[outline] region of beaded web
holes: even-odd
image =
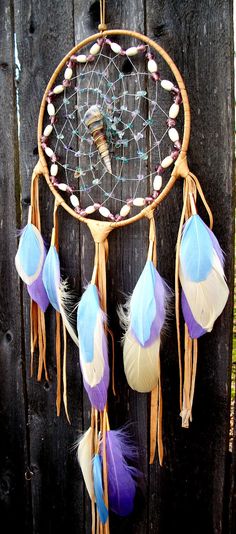
[[[172,81],[160,78],[159,65],[163,58],[158,58],[158,62],[148,46],[143,44],[124,48],[117,42],[104,38],[70,58],[65,69],[47,95],[47,109],[42,140],[42,147],[50,161],[50,179],[56,188],[62,193],[70,206],[83,216],[99,215],[110,220],[120,220],[134,214],[156,198],[161,190],[165,171],[172,166],[178,156],[181,146],[178,132],[176,128],[176,119],[179,113],[181,98],[179,89]],[[102,146],[99,151],[98,145],[88,121],[88,114],[91,122],[98,112],[100,128],[97,133],[102,135]],[[103,152],[108,150],[109,165],[106,164]]]

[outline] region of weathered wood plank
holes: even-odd
[[[16,228],[19,224],[19,185],[15,88],[14,33],[14,24],[12,7],[8,1],[3,1],[1,5],[0,22],[1,48],[0,53],[0,83],[1,87],[0,98],[0,134],[1,138],[0,153],[1,162],[0,177],[0,276],[1,280],[0,289],[0,371],[1,379],[0,402],[0,423],[1,429],[0,452],[0,512],[2,528],[6,525],[9,532],[18,529],[27,533],[31,531],[31,508],[30,485],[25,478],[29,463],[27,431],[26,424],[27,396],[25,388],[25,364],[23,339],[21,339],[22,331],[20,285],[14,264],[14,258],[17,246]]]
[[[199,360],[193,414],[193,422],[189,431],[180,428],[180,420],[178,416],[178,376],[174,329],[164,345],[162,361],[164,388],[164,416],[166,459],[161,474],[152,467],[149,492],[150,506],[150,532],[156,532],[156,525],[159,524],[159,532],[164,533],[180,528],[182,532],[222,533],[225,470],[228,442],[229,416],[229,371],[231,356],[231,320],[233,291],[231,297],[222,316],[217,322],[212,335],[205,336],[199,343]],[[232,27],[232,2],[188,2],[159,2],[147,1],[147,33],[156,40],[170,53],[183,75],[189,95],[192,112],[192,131],[189,155],[189,162],[192,170],[199,178],[214,215],[214,230],[226,254],[226,274],[231,288],[233,283],[232,259],[233,255],[233,157],[234,151],[232,134],[233,130],[232,47],[233,38]],[[160,269],[173,286],[174,274],[174,249],[180,210],[180,183],[161,207],[158,223],[158,232],[162,238],[159,248]],[[207,216],[200,205],[200,213]]]
[[[82,427],[82,407],[80,403],[80,378],[77,352],[68,339],[68,405],[72,423],[70,427],[65,418],[63,407],[61,418],[57,418],[55,405],[56,381],[55,356],[55,317],[53,309],[49,309],[46,314],[47,330],[47,354],[50,383],[36,383],[36,379],[29,379],[29,299],[25,293],[24,297],[25,315],[25,335],[27,346],[27,385],[29,398],[30,438],[31,465],[34,475],[32,479],[32,494],[34,527],[33,532],[55,532],[67,529],[71,532],[77,531],[77,524],[83,531],[83,484],[79,476],[79,469],[76,461],[75,452],[71,452],[71,448],[78,436],[78,432]],[[21,124],[20,155],[20,164],[22,179],[23,221],[27,215],[27,205],[29,201],[30,181],[32,170],[37,161],[37,122],[40,103],[46,84],[58,63],[65,54],[74,44],[73,2],[69,1],[56,5],[48,1],[21,2],[17,0],[15,4],[16,30],[19,58],[21,66],[19,85],[19,109]],[[62,274],[68,276],[74,286],[78,282],[79,250],[74,245],[78,240],[78,227],[73,226],[71,218],[60,211],[59,216],[60,251]],[[42,182],[41,193],[42,232],[48,244],[51,236],[53,199],[46,185]],[[73,255],[70,254],[71,246],[74,250]]]

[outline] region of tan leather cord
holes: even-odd
[[[60,416],[61,400],[61,330],[60,312],[56,312],[56,361],[57,383],[56,400],[57,416]]]
[[[98,30],[100,30],[102,32],[106,30],[107,29],[107,25],[105,23],[105,0],[100,0],[100,24],[98,26]]]
[[[102,413],[102,428],[103,446],[103,450],[102,454],[103,458],[103,472],[104,494],[104,501],[107,508],[108,509],[109,509],[108,496],[108,477],[107,466],[106,445],[106,434],[108,429],[109,431],[109,423],[107,411],[106,406],[104,410]],[[105,534],[109,534],[110,531],[109,526],[109,514],[108,517],[107,521],[103,527],[104,533]]]
[[[157,356],[158,376],[158,382],[157,386],[153,389],[151,393],[150,412],[150,456],[149,463],[152,464],[154,460],[156,448],[156,442],[158,445],[158,453],[160,465],[162,465],[163,461],[163,453],[162,430],[162,397],[161,384],[160,361],[160,355],[158,352]],[[147,259],[148,260],[152,261],[155,267],[157,266],[157,256],[156,233],[156,229],[154,216],[154,212],[152,209],[146,216],[149,220],[150,224],[149,229],[149,245]]]

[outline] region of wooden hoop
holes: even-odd
[[[190,136],[190,107],[187,92],[181,74],[173,61],[168,54],[164,51],[162,47],[144,35],[130,30],[121,30],[107,30],[90,36],[82,41],[71,50],[62,60],[54,72],[46,88],[40,107],[38,123],[38,146],[40,174],[43,174],[54,196],[59,204],[71,215],[82,222],[87,223],[93,221],[96,226],[98,231],[105,231],[108,233],[114,228],[125,226],[139,220],[144,217],[149,217],[151,212],[155,209],[168,194],[178,178],[186,178],[190,173],[187,162],[187,153]],[[142,41],[157,51],[169,66],[177,82],[182,97],[184,113],[184,129],[182,145],[179,155],[176,161],[170,178],[166,185],[158,197],[151,204],[147,206],[137,214],[130,218],[115,222],[111,221],[99,221],[85,218],[77,213],[69,206],[51,183],[47,164],[41,144],[41,140],[43,128],[43,123],[45,108],[47,103],[46,99],[49,91],[52,87],[59,73],[65,65],[72,55],[91,42],[105,36],[112,36],[114,35],[127,35]]]

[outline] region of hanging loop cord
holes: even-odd
[[[105,22],[105,0],[100,0],[100,24],[98,26],[98,30],[102,32],[107,30],[107,26]]]

